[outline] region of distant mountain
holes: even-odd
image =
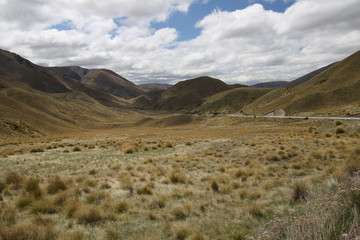
[[[197,78],[179,82],[165,91],[155,105],[156,109],[177,111],[178,110],[185,110],[200,104],[204,98],[208,97],[217,93],[231,89],[233,88],[220,80],[205,76]]]
[[[156,90],[166,90],[173,85],[169,84],[164,84],[154,83],[150,83],[148,84],[139,84],[138,87],[142,89],[147,91]]]
[[[243,109],[245,113],[252,114],[266,114],[278,109],[284,109],[287,115],[300,114],[330,114],[335,115],[358,114],[360,110],[360,50],[342,61],[332,65],[319,74],[303,83],[288,89],[278,89],[268,93],[252,103],[248,105]]]
[[[115,95],[126,99],[130,99],[139,96],[144,92],[134,84],[126,79],[110,70],[100,69],[93,69],[88,72],[83,81],[84,84],[91,87],[101,91]]]
[[[258,88],[283,88],[288,86],[289,82],[285,81],[274,81],[272,82],[265,82],[259,83],[252,85],[251,86],[251,87]]]
[[[123,77],[110,70],[104,69],[86,69],[76,66],[71,66],[67,67],[53,67],[49,69],[64,77],[74,79],[79,81],[87,86],[97,90],[117,96],[122,98],[129,99],[139,96],[143,94],[143,90],[142,89]]]

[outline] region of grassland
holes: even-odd
[[[360,124],[356,121],[261,119],[243,119],[226,117],[208,118],[204,117],[190,124],[168,127],[141,126],[89,131],[82,133],[33,138],[0,140],[0,239],[195,239],[340,239],[354,239],[360,236],[359,217]]]

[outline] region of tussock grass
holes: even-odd
[[[5,224],[10,225],[15,223],[16,222],[17,210],[13,207],[9,205],[4,203],[0,203],[0,224]]]
[[[91,205],[83,205],[75,212],[74,216],[78,223],[83,224],[94,224],[99,223],[103,221],[105,221],[109,219],[109,216],[105,213],[104,213],[103,209],[97,206]]]
[[[47,186],[47,192],[50,194],[54,194],[67,189],[67,186],[64,180],[63,180],[58,176],[56,176],[51,179],[50,180]]]
[[[359,205],[359,193],[346,190],[346,196],[339,194],[349,182],[349,178],[355,178],[358,172],[359,138],[352,134],[354,127],[345,122],[338,126],[331,121],[324,127],[319,122],[300,121],[289,123],[257,120],[250,123],[246,120],[212,119],[202,125],[160,129],[147,128],[127,129],[114,135],[109,133],[104,137],[76,139],[69,138],[51,141],[32,140],[32,145],[22,147],[21,153],[0,159],[0,206],[0,222],[2,234],[10,234],[11,229],[18,229],[23,224],[34,227],[34,232],[47,230],[53,239],[245,239],[256,233],[258,228],[267,224],[272,219],[279,224],[266,228],[277,239],[288,234],[291,228],[296,232],[310,227],[301,221],[305,220],[335,237],[340,232],[355,236],[357,210]],[[324,206],[337,206],[337,204],[347,206],[352,211],[336,210],[336,215],[319,211]],[[317,208],[325,223],[335,227],[323,228],[321,224],[312,222],[311,210],[315,213]],[[347,133],[338,137],[326,137],[326,133],[334,132],[339,127],[346,127]],[[336,204],[323,204],[322,197],[337,195],[341,201],[331,198]],[[30,149],[46,146],[52,147],[40,154],[29,153]],[[125,146],[137,147],[130,155],[122,152]],[[312,124],[318,132],[317,136],[306,131]],[[65,154],[64,149],[71,152],[77,145],[82,152]]]
[[[170,173],[169,178],[172,183],[176,184],[178,183],[183,184],[187,183],[188,179],[184,173],[179,169],[175,169]]]
[[[22,182],[23,184],[24,179],[19,173],[12,171],[7,173],[6,172],[5,179],[6,184],[12,185],[17,188],[21,187]]]
[[[38,199],[42,197],[43,196],[43,192],[39,184],[39,180],[38,180],[34,178],[30,178],[26,180],[25,185],[25,189],[28,193],[32,195],[36,198]]]
[[[0,226],[0,239],[9,240],[47,240],[56,239],[58,235],[58,233],[51,227],[47,227],[36,225],[30,222],[22,222],[24,223],[17,224],[13,226],[9,227]]]
[[[31,204],[31,213],[36,214],[40,214],[38,213],[45,214],[54,214],[58,212],[58,210],[53,201],[49,199],[46,199],[42,200],[36,201]]]

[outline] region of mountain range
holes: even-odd
[[[166,84],[147,84],[137,85],[114,72],[106,69],[86,69],[78,66],[58,67],[41,67],[18,55],[4,50],[0,50],[0,132],[1,136],[28,134],[34,135],[67,131],[82,131],[86,129],[97,127],[107,127],[120,124],[131,124],[145,117],[136,109],[141,109],[149,111],[173,111],[185,113],[227,113],[266,114],[282,108],[287,114],[327,114],[350,115],[359,113],[360,93],[360,52],[355,53],[342,61],[329,65],[290,82],[274,82],[257,84],[250,87],[243,85],[229,85],[218,79],[205,76],[179,82],[173,86]]]

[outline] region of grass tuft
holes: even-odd
[[[294,202],[307,201],[309,197],[309,193],[308,186],[303,182],[296,182],[293,187],[292,200]]]
[[[66,183],[58,176],[57,176],[53,178],[49,181],[48,187],[47,185],[47,190],[48,194],[55,194],[61,191],[63,191],[67,189]]]

